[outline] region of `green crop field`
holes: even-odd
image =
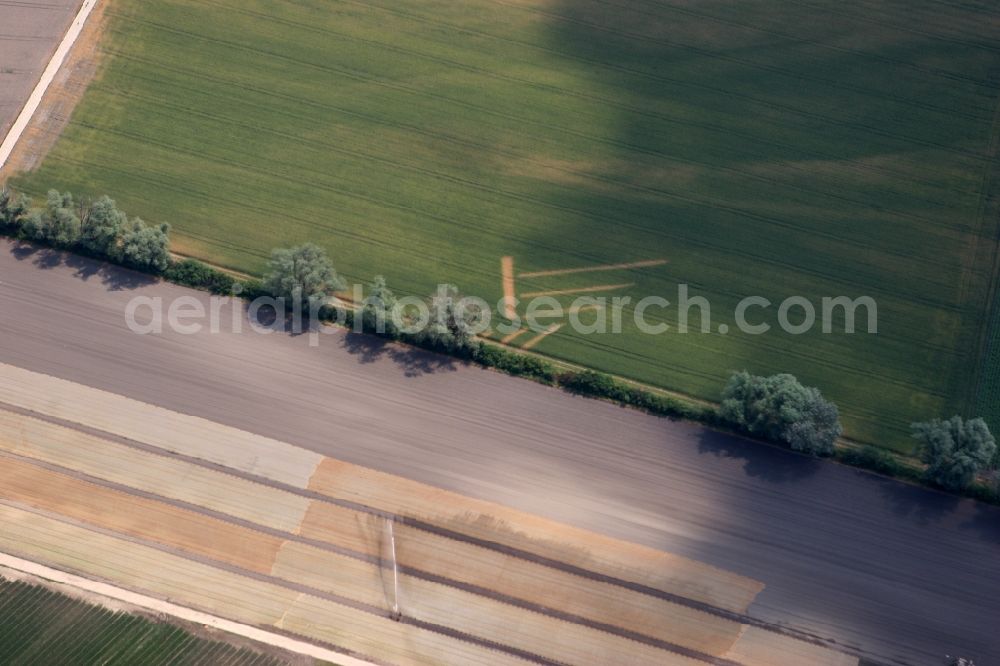
[[[399,293],[428,293],[441,281],[494,301],[502,296],[501,257],[512,256],[516,294],[615,286],[591,295],[676,298],[680,282],[712,303],[710,333],[640,334],[627,308],[623,334],[586,335],[564,328],[538,341],[531,332],[512,341],[544,353],[713,400],[730,369],[794,373],[838,402],[850,437],[908,451],[908,424],[915,419],[967,411],[977,383],[1000,215],[985,194],[995,175],[1000,36],[991,2],[930,0],[751,0],[747,1],[615,0],[110,0],[102,70],[41,167],[13,182],[34,195],[54,186],[84,195],[112,194],[131,214],[172,223],[176,249],[236,269],[260,273],[270,248],[311,240],[326,247],[343,274],[362,281],[382,273]],[[822,296],[872,296],[878,303],[878,333],[742,334],[733,327],[735,304],[747,295],[763,295],[775,304],[750,316],[777,328],[777,303],[800,294],[819,309]],[[524,277],[529,273],[656,260],[668,263],[594,272]],[[647,317],[675,324],[678,309],[653,307]]]
[[[279,666],[285,662],[246,648],[238,648],[228,644],[199,638],[175,626],[153,622],[138,616],[116,612],[67,597],[41,587],[0,578],[0,663],[10,666],[18,665],[49,664],[64,666],[85,666],[93,664],[132,666],[156,666],[160,664],[225,664],[229,666]]]

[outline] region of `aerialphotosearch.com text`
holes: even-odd
[[[268,334],[279,331],[311,335],[310,344],[317,344],[321,335],[335,332],[321,323],[321,318],[345,324],[344,310],[350,307],[366,308],[377,328],[391,324],[402,334],[416,334],[428,326],[451,319],[460,321],[473,336],[487,333],[510,334],[525,328],[541,332],[560,324],[581,335],[635,333],[650,335],[701,333],[760,335],[779,330],[794,336],[818,330],[826,334],[878,333],[878,305],[872,297],[831,296],[814,299],[792,295],[776,303],[764,296],[748,296],[738,301],[726,323],[712,323],[718,312],[706,296],[692,295],[688,284],[679,284],[673,300],[656,294],[639,298],[627,296],[580,296],[567,303],[546,295],[524,300],[501,299],[493,309],[487,301],[475,296],[455,296],[449,285],[440,285],[432,299],[404,296],[390,304],[365,296],[363,285],[353,285],[350,304],[335,298],[325,301],[262,296],[249,301],[227,296],[200,297],[189,295],[173,298],[138,296],[129,301],[124,315],[129,329],[138,334],[162,334],[165,330],[184,335],[225,332]],[[354,330],[362,332],[362,318],[354,317]]]

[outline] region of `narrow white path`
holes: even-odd
[[[182,620],[199,624],[296,653],[342,666],[377,666],[371,663],[305,642],[194,610],[107,584],[94,581],[0,552],[0,566],[1,566],[129,604],[133,606],[168,615]]]
[[[42,74],[38,82],[0,146],[0,170],[5,165],[19,139],[28,126],[44,95],[63,63],[68,53],[81,32],[91,12],[99,0],[84,0],[80,9]]]

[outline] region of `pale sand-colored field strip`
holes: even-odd
[[[424,622],[447,627],[494,642],[511,644],[520,649],[553,661],[590,666],[600,666],[617,662],[633,664],[695,664],[703,662],[601,631],[533,612],[446,585],[403,574],[400,578],[400,607],[406,616]],[[288,543],[281,551],[273,575],[332,593],[342,593],[341,568],[349,570],[354,587],[367,586],[368,604],[386,604],[378,565],[355,562],[348,564],[343,556],[299,543]]]
[[[584,293],[592,293],[624,289],[628,287],[634,286],[634,283],[619,283],[617,284],[611,284],[591,286],[578,288],[563,289],[543,291],[529,292],[521,294],[521,298],[531,298],[547,296],[551,296],[570,295]]]
[[[514,266],[513,257],[507,256],[501,257],[501,275],[504,303],[504,316],[508,319],[512,320],[516,318],[516,309],[514,305],[516,298],[514,276]]]
[[[818,666],[856,664],[856,659],[756,627],[749,627],[736,620],[761,589],[760,583],[706,565],[310,453],[293,446],[86,387],[0,364],[0,401],[16,407],[0,410],[0,494],[7,512],[29,508],[54,531],[73,529],[84,542],[48,552],[46,561],[159,595],[183,583],[158,579],[143,587],[139,578],[107,576],[107,561],[84,567],[87,539],[115,539],[154,557],[171,557],[175,573],[186,559],[203,576],[216,569],[221,577],[204,591],[211,599],[224,594],[222,581],[237,578],[292,593],[260,623],[263,611],[253,606],[249,618],[219,611],[239,622],[272,625],[347,650],[399,664],[420,663],[426,647],[437,641],[443,650],[433,663],[524,663],[516,655],[536,662],[593,665],[608,663],[663,664],[723,663],[756,666],[808,663]],[[402,624],[389,621],[389,572],[378,565],[384,553],[386,514],[395,515]],[[5,527],[0,536],[0,550],[26,548],[19,534]],[[344,634],[338,621],[345,616],[354,626],[379,625],[362,636]],[[200,601],[201,583],[185,597],[169,596],[214,613]],[[390,632],[381,622],[395,624],[397,645],[378,644]]]
[[[275,440],[220,425],[204,419],[183,415],[158,407],[113,394],[0,363],[0,402],[56,417],[185,455],[210,461],[245,472],[259,475],[297,487],[305,487],[319,463],[324,459],[322,455]]]
[[[153,500],[123,493],[41,468],[32,464],[7,458],[0,460],[0,498],[39,509],[136,538],[162,544],[259,573],[269,573],[284,540]]]
[[[18,508],[0,504],[0,523],[4,525],[3,549],[18,556],[114,582],[127,588],[160,596],[168,600],[252,625],[270,626],[368,656],[377,655],[380,660],[401,666],[424,666],[430,663],[491,666],[522,666],[528,662],[500,652],[352,608],[277,585],[240,575],[126,540],[99,533]]]
[[[239,478],[230,474],[197,466],[175,458],[151,454],[119,443],[0,408],[0,450],[57,465],[139,490],[175,499],[278,530],[295,533],[311,503],[307,498]]]
[[[552,324],[543,331],[523,344],[521,348],[528,350],[533,348],[539,344],[543,339],[559,331],[564,326],[561,324]]]

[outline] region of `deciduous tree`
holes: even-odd
[[[32,211],[21,227],[21,232],[26,238],[46,242],[58,247],[66,248],[71,246],[79,240],[81,227],[79,218],[76,212],[71,193],[61,193],[55,190],[49,190],[45,208],[40,212]]]
[[[5,187],[0,192],[0,225],[2,225],[10,230],[16,230],[20,228],[23,218],[28,214],[30,206],[30,201],[26,196],[14,193],[13,191]]]
[[[392,290],[388,288],[385,278],[380,275],[374,278],[370,286],[362,308],[362,319],[365,330],[392,337],[396,337],[399,333],[393,318],[393,310],[396,306],[398,300]]]
[[[265,289],[275,297],[285,298],[288,303],[298,301],[303,304],[320,303],[328,298],[334,291],[344,288],[345,284],[337,274],[331,262],[323,249],[312,243],[307,243],[291,248],[283,248],[272,250],[268,272],[263,283]]]
[[[979,472],[989,465],[996,451],[996,443],[985,421],[980,418],[965,420],[957,415],[946,420],[934,419],[930,421],[912,424],[913,436],[919,443],[922,460],[928,465],[927,474],[931,481],[949,490],[961,490],[969,486]]]
[[[724,391],[720,415],[725,422],[749,434],[789,445],[792,449],[814,455],[828,455],[833,452],[835,441],[843,433],[836,405],[824,399],[818,388],[802,386],[792,374],[758,376],[742,371],[733,373]]]
[[[416,334],[421,343],[449,351],[469,351],[474,345],[476,328],[483,314],[470,307],[463,307],[462,298],[456,285],[439,285],[437,293],[430,300],[430,317],[427,326]]]
[[[139,269],[158,273],[164,271],[170,265],[169,242],[169,225],[148,226],[140,218],[132,218],[128,223],[121,237],[120,243],[115,247],[112,257],[125,264]]]
[[[107,196],[102,196],[85,211],[82,217],[80,243],[82,247],[99,256],[112,256],[123,235],[129,228],[128,219],[124,211],[119,210],[114,201]]]

